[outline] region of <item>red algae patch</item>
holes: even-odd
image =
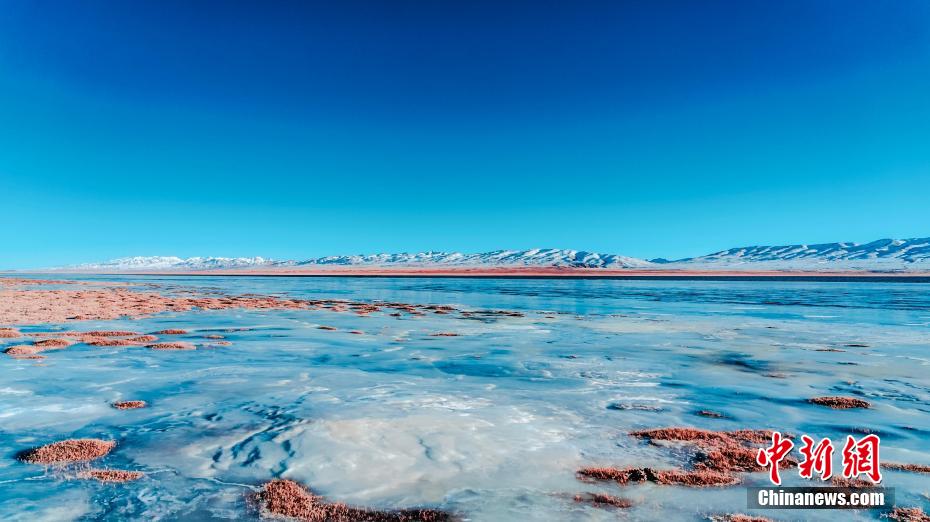
[[[94,338],[91,338],[84,341],[88,345],[100,347],[116,347],[137,346],[143,344],[126,339]]]
[[[176,350],[193,350],[196,348],[193,344],[185,342],[167,342],[165,343],[160,343],[150,344],[146,346],[149,348],[155,350],[161,350],[165,351]]]
[[[353,330],[349,331],[350,334],[361,335],[365,334],[364,333],[363,331],[359,330]]]
[[[331,503],[292,480],[277,479],[265,484],[260,492],[254,496],[265,516],[287,517],[306,522],[442,522],[454,520],[451,515],[443,511],[428,509],[413,509],[394,511],[381,511],[349,506],[342,503]]]
[[[888,462],[882,462],[881,467],[883,468],[896,471],[901,471],[917,473],[926,473],[930,474],[930,465],[911,464]]]
[[[836,487],[861,489],[862,488],[872,488],[879,487],[874,483],[863,479],[853,478],[846,478],[838,476],[831,477],[831,484]]]
[[[41,348],[33,345],[16,345],[8,347],[4,351],[4,353],[11,356],[25,356],[34,355],[38,353],[43,350]]]
[[[127,341],[135,343],[150,343],[158,340],[158,337],[154,335],[141,335],[127,339]]]
[[[36,448],[20,453],[18,457],[21,461],[34,464],[59,464],[90,461],[107,455],[117,444],[113,441],[106,441],[98,439],[68,439]]]
[[[908,508],[895,507],[891,512],[882,515],[882,517],[899,522],[930,522],[930,518],[920,507]]]
[[[47,349],[64,348],[72,345],[74,343],[69,340],[57,338],[58,339],[45,339],[36,341],[32,344],[42,349]]]
[[[460,313],[465,317],[480,315],[523,317],[522,313],[495,310],[466,312],[451,306],[379,302],[375,304],[331,299],[290,299],[277,296],[254,294],[230,295],[210,293],[206,295],[193,291],[170,295],[130,288],[126,285],[115,283],[89,285],[75,281],[59,281],[53,283],[62,285],[72,283],[78,288],[66,289],[29,288],[23,279],[10,284],[8,280],[0,280],[0,324],[4,324],[5,335],[13,335],[13,325],[24,324],[57,323],[80,320],[114,320],[126,317],[135,318],[149,316],[165,311],[182,312],[196,310],[254,309],[259,310],[327,310],[365,315],[388,308],[420,317],[428,311],[441,314]],[[132,332],[122,332],[106,335],[101,332],[90,332],[77,335],[126,337],[139,334]],[[157,335],[185,335],[187,330],[172,328],[153,332]],[[40,285],[52,282],[41,282],[34,285]],[[233,329],[240,332],[246,329]]]
[[[575,502],[589,504],[597,507],[626,508],[632,507],[633,503],[628,499],[623,498],[601,493],[585,493],[576,495],[572,498]]]
[[[79,472],[77,477],[83,479],[91,479],[104,482],[122,483],[137,480],[143,477],[144,473],[136,471],[115,470],[107,469],[93,469]]]
[[[139,332],[125,331],[90,331],[81,333],[84,335],[94,337],[120,337],[135,336],[140,335]]]
[[[225,337],[221,335],[215,334],[209,334],[211,335],[207,335],[203,336],[203,338],[208,339],[224,339]]]
[[[577,473],[579,479],[585,481],[593,480],[598,481],[612,481],[622,485],[630,483],[636,483],[648,481],[650,476],[654,476],[654,471],[650,468],[622,468],[600,467],[581,468]]]
[[[658,471],[656,483],[663,485],[679,485],[693,487],[727,486],[739,484],[740,479],[734,475],[712,471],[704,470],[688,471],[678,470]]]
[[[727,446],[699,453],[696,459],[695,468],[724,472],[750,472],[763,471],[767,469],[757,464],[756,459],[757,449],[738,446]],[[780,462],[780,468],[792,467],[797,464],[793,459],[787,457]]]
[[[128,401],[119,401],[112,403],[112,407],[119,410],[137,409],[147,407],[147,402],[140,400],[130,400]]]
[[[691,486],[723,486],[737,484],[740,480],[736,473],[759,472],[765,469],[755,461],[759,450],[757,446],[768,442],[772,435],[771,431],[746,429],[731,431],[715,431],[686,427],[670,427],[635,431],[630,435],[652,441],[673,441],[693,445],[696,449],[691,458],[692,471],[671,470],[659,471],[648,468],[627,468],[623,469],[601,468],[590,468],[579,473],[579,479],[592,478],[602,480],[612,480],[619,483],[648,481],[663,484],[673,484]],[[780,468],[790,468],[798,465],[797,459],[787,457],[780,462]]]
[[[53,285],[76,284],[81,285],[90,283],[80,281],[50,280],[19,278],[0,278],[0,287],[7,286],[38,285]]]
[[[0,285],[0,323],[19,324],[57,323],[74,320],[113,320],[127,316],[134,317],[146,316],[166,311],[213,310],[239,308],[266,309],[309,309],[313,301],[286,300],[270,296],[247,297],[243,296],[219,297],[196,296],[190,297],[173,297],[151,292],[139,291],[112,285],[94,289],[68,290],[24,289]]]
[[[736,485],[740,482],[739,478],[730,474],[707,470],[686,471],[682,470],[657,470],[650,468],[619,468],[600,467],[596,468],[583,468],[576,473],[580,480],[591,480],[612,481],[621,485],[650,482],[662,485],[677,485],[693,487],[726,486]]]
[[[832,396],[828,396],[824,397],[817,397],[808,399],[808,402],[814,404],[835,409],[871,408],[871,404],[864,400],[852,397]]]
[[[633,431],[630,436],[654,440],[681,441],[700,443],[715,443],[722,444],[740,442],[763,444],[771,440],[772,432],[767,430],[738,430],[727,432],[706,430],[687,427],[671,427]]]
[[[0,338],[18,338],[22,336],[22,335],[18,330],[11,328],[0,328]]]

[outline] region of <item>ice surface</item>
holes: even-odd
[[[696,520],[707,514],[745,511],[744,488],[698,489],[648,485],[624,487],[585,484],[574,478],[578,467],[596,465],[674,467],[686,464],[682,454],[629,437],[630,430],[681,425],[713,429],[764,428],[838,438],[865,428],[881,434],[884,460],[929,464],[930,416],[930,284],[863,283],[279,278],[143,278],[171,290],[191,285],[206,291],[448,304],[462,308],[520,310],[525,317],[436,315],[395,317],[305,310],[165,313],[149,319],[87,322],[59,326],[69,329],[154,331],[181,327],[190,333],[171,338],[198,344],[196,351],[173,352],[79,345],[49,353],[44,361],[0,359],[0,518],[18,520],[198,520],[255,518],[244,498],[264,481],[280,476],[301,481],[329,499],[384,509],[428,505],[453,511],[474,520],[615,520],[618,513],[572,502],[575,492],[602,491],[632,499],[635,506],[622,512],[631,520]],[[105,484],[75,479],[73,470],[49,470],[15,461],[17,451],[73,436],[115,439],[118,448],[93,466],[145,471],[146,478],[125,484]],[[896,487],[898,504],[926,506],[926,476],[886,471],[887,486]],[[806,398],[825,395],[856,395],[875,405],[869,410],[839,411],[807,404]],[[120,411],[109,406],[114,400],[147,400],[148,408]],[[835,512],[805,512],[806,519],[833,520]],[[847,519],[874,520],[875,513],[848,511]],[[232,346],[217,346],[204,336],[222,334]],[[746,484],[765,484],[764,474],[750,474]],[[699,410],[722,412],[720,419],[697,416]],[[785,474],[789,486],[801,483],[794,472]],[[20,328],[24,333],[50,329],[45,325]],[[436,337],[435,332],[455,332],[460,336]]]

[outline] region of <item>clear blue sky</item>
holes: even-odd
[[[4,268],[45,266],[133,255],[259,255],[284,259],[359,252],[557,247],[601,251],[643,257],[683,257],[740,245],[930,236],[930,1],[548,2],[469,1],[296,2],[80,1],[42,2],[8,0],[0,10],[0,263]]]

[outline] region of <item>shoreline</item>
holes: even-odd
[[[858,281],[930,283],[930,272],[802,271],[746,270],[659,270],[544,267],[445,268],[441,269],[408,267],[399,268],[303,268],[229,269],[194,271],[31,271],[0,272],[0,276],[31,275],[165,277],[339,277],[362,278],[449,278],[504,279],[603,279],[626,280],[703,280],[827,281]]]

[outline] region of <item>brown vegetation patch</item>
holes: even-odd
[[[710,410],[701,410],[695,413],[697,415],[710,418],[723,418],[726,416],[719,412],[714,411]]]
[[[930,473],[930,465],[914,464],[887,462],[881,463],[881,467],[890,470],[911,472],[916,473]]]
[[[726,486],[740,483],[737,473],[765,471],[765,467],[758,465],[756,461],[759,446],[771,440],[772,431],[746,429],[731,431],[716,431],[687,427],[669,427],[634,431],[632,436],[653,441],[669,441],[680,442],[694,446],[696,450],[692,455],[691,470],[657,470],[650,468],[621,468],[599,467],[582,469],[578,473],[579,479],[608,480],[621,484],[647,482],[668,485],[680,485],[696,487],[711,486]],[[787,457],[780,462],[779,468],[797,467],[797,460]]]
[[[83,332],[83,335],[94,337],[119,337],[136,336],[141,334],[139,332],[127,331],[89,331],[87,332]]]
[[[318,326],[317,329],[331,331],[337,330],[337,328],[332,326],[320,325],[322,326]]]
[[[723,472],[749,472],[764,471],[766,468],[757,464],[756,460],[757,450],[740,446],[728,446],[699,453],[696,458],[695,468],[713,470]],[[787,459],[780,461],[780,467],[787,467],[791,465]]]
[[[127,339],[128,341],[136,343],[150,343],[158,340],[158,337],[154,335],[141,335]]]
[[[622,468],[596,467],[594,468],[583,468],[576,473],[580,480],[603,480],[612,481],[622,485],[637,483],[650,482],[662,485],[678,485],[694,487],[721,486],[737,485],[741,479],[731,474],[707,470],[686,471],[682,470],[657,470],[650,468]]]
[[[132,471],[105,469],[90,469],[92,470],[81,471],[77,476],[82,479],[91,479],[103,482],[111,482],[120,483],[132,481],[142,478],[144,473],[136,471]]]
[[[215,334],[211,334],[203,336],[206,339],[224,339],[225,337],[221,335]]]
[[[627,508],[632,507],[633,503],[628,499],[623,498],[601,493],[584,493],[573,496],[575,502],[588,504],[599,507]]]
[[[852,397],[834,396],[827,396],[808,399],[808,402],[814,404],[828,407],[834,409],[870,408],[871,404],[864,400]]]
[[[0,279],[0,287],[7,286],[41,285],[54,285],[77,284],[90,284],[82,281],[49,280],[21,278],[8,278],[4,277]]]
[[[831,479],[831,484],[836,487],[861,489],[862,488],[872,488],[879,487],[874,483],[867,480],[855,478],[847,478],[840,476],[833,476]]]
[[[308,522],[440,522],[454,520],[451,515],[443,511],[427,509],[414,509],[394,511],[379,511],[349,506],[345,504],[327,502],[320,496],[314,494],[295,481],[278,479],[265,484],[260,492],[255,497],[265,515],[282,516]]]
[[[36,341],[32,344],[42,349],[47,349],[64,348],[72,345],[74,343],[72,341],[65,339],[58,338],[54,339],[45,339]]]
[[[694,487],[728,486],[738,484],[740,481],[739,477],[731,474],[705,470],[686,471],[682,470],[670,470],[666,471],[659,471],[657,483],[664,485],[678,485]]]
[[[116,347],[137,346],[143,344],[126,339],[96,338],[86,338],[83,343],[93,346],[102,347]]]
[[[0,338],[18,338],[22,336],[22,335],[17,329],[9,328],[0,328]]]
[[[42,351],[42,348],[32,345],[15,345],[9,347],[4,350],[4,353],[11,356],[25,356],[34,355]]]
[[[147,402],[140,400],[130,400],[128,401],[118,401],[113,403],[112,407],[121,410],[135,409],[147,407]]]
[[[20,461],[36,464],[58,464],[90,461],[105,456],[115,447],[116,442],[97,439],[68,439],[36,448],[20,453],[18,457]]]
[[[146,346],[149,348],[155,350],[162,350],[166,351],[171,350],[194,350],[195,346],[189,343],[185,342],[166,342],[164,343],[160,343],[150,344]]]
[[[746,429],[727,432],[723,431],[716,431],[687,427],[671,427],[665,428],[642,430],[631,432],[634,437],[654,440],[681,441],[700,443],[725,444],[740,443],[751,443],[762,444],[771,440],[772,432],[768,430],[756,430]]]
[[[199,310],[251,309],[260,310],[327,310],[363,315],[383,311],[421,317],[428,311],[444,314],[454,313],[472,317],[487,316],[522,317],[520,312],[489,310],[467,312],[449,305],[422,305],[394,302],[358,302],[330,299],[297,299],[261,294],[226,295],[219,292],[177,291],[170,295],[117,283],[102,283],[91,285],[75,282],[61,281],[54,284],[75,283],[70,289],[50,289],[44,286],[47,282],[36,283],[36,287],[25,287],[25,280],[17,280],[14,284],[4,280],[0,286],[0,323],[5,336],[13,336],[15,330],[12,326],[23,324],[58,323],[82,320],[113,320],[144,317],[167,311],[180,312]],[[47,333],[48,337],[69,337],[74,340],[88,340],[96,342],[99,338],[114,337],[138,337],[139,333],[126,331],[93,331],[87,332]],[[157,335],[184,335],[189,331],[178,328],[168,328],[153,333]],[[147,343],[154,340],[132,338],[132,342]],[[245,331],[240,328],[229,331]]]
[[[906,508],[897,507],[888,513],[881,516],[899,522],[930,522],[930,516],[924,513],[922,509],[918,507]]]
[[[430,334],[430,336],[435,337],[455,337],[460,336],[460,334],[453,332],[436,332],[438,333],[434,333]]]

